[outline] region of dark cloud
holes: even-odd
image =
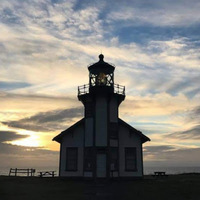
[[[31,84],[24,82],[10,82],[0,81],[0,89],[3,90],[8,90],[20,88],[23,88],[31,86]]]
[[[45,149],[37,147],[29,147],[13,145],[12,144],[0,143],[0,158],[1,168],[5,168],[9,170],[9,168],[14,167],[28,167],[32,168],[39,167],[54,167],[55,170],[58,166],[59,152]]]
[[[29,98],[36,100],[40,100],[40,101],[44,99],[51,100],[59,100],[74,101],[75,99],[75,98],[67,96],[67,97],[46,95],[32,94],[23,94],[9,93],[5,91],[0,91],[0,96],[6,100],[11,99],[18,99],[22,100],[27,99],[31,99]]]
[[[167,138],[172,138],[183,139],[187,139],[200,140],[200,106],[198,106],[193,109],[194,110],[189,111],[186,121],[187,124],[188,120],[190,122],[192,122],[196,124],[196,125],[189,129],[184,131],[177,132],[171,133],[165,136]]]
[[[149,146],[145,147],[145,152],[148,153],[154,153],[152,152],[156,153],[154,152],[158,153],[165,152],[170,150],[174,150],[176,148],[174,146],[162,145],[160,146]]]
[[[46,112],[42,112],[28,118],[24,118],[20,120],[16,121],[1,122],[4,124],[9,126],[10,127],[19,128],[36,131],[50,131],[59,130],[65,128],[66,128],[66,123],[68,123],[72,122],[74,118],[78,118],[82,116],[83,114],[83,108],[77,107],[79,108],[74,108],[62,110],[55,110]]]
[[[30,136],[28,135],[20,135],[13,131],[0,131],[0,143],[8,141],[11,141],[21,139],[28,137]]]
[[[58,163],[58,157],[59,153],[57,151],[53,151],[45,149],[41,147],[28,147],[15,145],[4,143],[3,142],[16,140],[17,139],[22,139],[30,136],[26,135],[18,135],[16,132],[12,131],[0,131],[0,167],[2,168],[19,167],[25,167],[46,166],[56,166]]]
[[[59,153],[57,151],[53,151],[45,149],[41,147],[28,147],[9,144],[3,142],[10,141],[11,141],[25,138],[30,136],[28,135],[20,135],[13,131],[0,131],[0,167],[2,168],[21,167],[31,167],[52,166],[56,166],[58,163],[58,157]]]
[[[0,143],[0,154],[13,155],[31,156],[38,156],[46,154],[56,154],[56,156],[58,152],[56,151],[47,150],[40,147],[28,147],[15,145],[4,143]]]
[[[172,133],[173,134],[169,134],[165,137],[173,138],[182,139],[194,139],[192,140],[196,139],[199,140],[200,138],[200,125],[197,125],[190,129],[185,131]]]
[[[176,80],[172,86],[168,89],[167,90],[166,92],[170,93],[172,95],[177,95],[177,94],[182,92],[188,96],[188,97],[192,97],[199,93],[200,91],[198,85],[199,87],[199,76],[193,75],[193,77],[183,76],[181,80]]]
[[[165,145],[167,146],[148,146],[143,149],[145,149],[144,154],[145,165],[148,166],[195,166],[199,165],[200,161],[200,148],[184,148],[180,149],[180,147],[173,146],[169,145],[170,146]]]
[[[198,106],[194,108],[189,115],[190,119],[191,120],[196,122],[200,124],[200,106]]]

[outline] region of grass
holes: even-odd
[[[0,176],[0,199],[3,200],[49,200],[54,200],[65,199],[69,200],[100,199],[107,200],[105,199],[126,200],[141,200],[145,199],[152,200],[195,200],[200,199],[200,174],[185,174],[181,175],[171,175],[167,177],[161,178],[155,178],[151,176],[145,176],[144,180],[124,181],[119,181],[99,182],[95,183],[91,181],[79,181],[56,178],[23,177],[12,177]]]

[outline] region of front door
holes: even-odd
[[[97,155],[97,166],[96,164],[97,168],[97,178],[105,178],[106,176],[106,154],[100,153],[98,154]]]

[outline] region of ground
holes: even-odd
[[[170,175],[166,177],[161,178],[157,178],[150,176],[145,176],[144,180],[120,181],[99,182],[87,181],[79,181],[56,178],[22,177],[12,177],[0,176],[0,199],[3,200],[56,200],[64,199],[71,200],[86,200],[101,199],[105,200],[109,199],[120,200],[147,200],[145,199],[152,200],[195,200],[200,199],[200,174],[186,174],[182,175]]]

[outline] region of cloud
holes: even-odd
[[[200,152],[200,148],[181,148],[174,145],[174,146],[169,145],[165,145],[163,146],[159,146],[153,147],[155,146],[149,146],[145,147],[144,155],[145,165],[148,166],[158,166],[156,167],[165,166],[198,166],[200,161],[200,157],[199,156]]]
[[[29,137],[29,135],[20,135],[13,131],[2,131],[1,129],[0,134],[0,143],[5,142],[16,140],[23,139]],[[0,145],[2,145],[1,143]]]
[[[194,110],[193,108],[189,114],[189,116],[188,116],[190,120],[200,124],[200,106],[195,107]]]
[[[200,7],[199,1],[193,0],[189,2],[187,0],[181,1],[176,0],[172,2],[171,0],[166,1],[152,0],[149,4],[144,0],[140,1],[127,1],[122,5],[117,3],[113,3],[112,10],[108,15],[109,22],[116,21],[122,21],[126,24],[132,24],[133,26],[137,26],[143,24],[143,25],[166,26],[188,26],[199,23],[200,16],[198,11]]]
[[[54,169],[56,169],[58,165],[59,154],[57,151],[53,151],[41,148],[33,147],[26,147],[8,144],[1,143],[0,146],[0,158],[1,168],[7,168],[5,169],[20,167],[28,167],[32,168],[39,167],[54,167]]]
[[[193,109],[187,112],[187,115],[185,121],[192,124],[189,129],[172,133],[166,135],[166,137],[175,138],[175,139],[188,140],[192,140],[196,141],[200,140],[200,106],[198,106]]]
[[[152,116],[150,117],[157,116],[167,116],[175,114],[182,113],[184,114],[184,109],[187,108],[188,110],[192,109],[194,105],[198,105],[198,100],[193,100],[191,105],[191,102],[185,95],[181,94],[174,96],[171,95],[166,93],[160,93],[156,94],[151,94],[143,96],[141,95],[133,95],[128,96],[121,106],[122,112],[124,115],[135,116]]]
[[[0,90],[0,97],[1,101],[0,110],[0,121],[9,121],[7,120],[13,121],[32,116],[40,112],[46,112],[50,110],[62,110],[80,106],[81,104],[80,102],[76,100],[75,95],[74,96],[70,95],[66,96],[59,96],[32,94],[18,94],[14,93],[2,92]]]
[[[30,86],[30,84],[22,82],[10,82],[0,81],[0,89],[5,90],[9,90],[18,88],[22,88]]]
[[[0,134],[0,156],[1,170],[2,168],[6,168],[8,169],[12,167],[32,167],[30,168],[37,167],[48,166],[53,167],[57,167],[58,162],[58,158],[59,152],[46,149],[45,149],[41,147],[27,147],[15,145],[6,142],[11,142],[17,140],[24,139],[29,137],[29,135],[20,135],[13,131],[2,131],[1,129]]]
[[[168,135],[165,136],[168,137],[184,140],[186,139],[193,140],[200,140],[200,125],[196,125],[198,126],[195,126],[188,130],[180,132],[176,132]]]
[[[68,126],[66,124],[72,123],[74,119],[80,118],[83,114],[83,109],[81,108],[70,108],[72,109],[58,110],[51,111],[39,113],[30,117],[21,119],[17,121],[15,121],[1,122],[5,125],[10,126],[8,127],[19,128],[28,130],[39,131],[49,131],[60,130],[66,126]]]
[[[57,156],[57,151],[53,151],[42,148],[34,147],[25,147],[16,145],[1,143],[0,148],[0,150],[1,154],[16,155],[24,155],[24,156],[28,155],[37,156],[45,154],[56,154]]]
[[[4,32],[0,38],[2,51],[0,58],[0,65],[3,81],[11,82],[15,82],[23,80],[31,86],[24,88],[13,89],[15,93],[47,94],[62,95],[66,93],[74,94],[73,90],[79,85],[83,84],[88,82],[87,70],[86,66],[91,62],[97,61],[96,57],[102,49],[108,60],[116,64],[123,73],[121,74],[122,83],[126,83],[130,88],[134,83],[134,88],[141,93],[151,93],[168,92],[174,95],[180,92],[179,87],[185,93],[189,94],[194,92],[199,93],[194,83],[187,85],[194,75],[189,68],[193,68],[198,69],[199,65],[198,46],[194,41],[187,37],[175,36],[161,40],[152,38],[147,42],[141,45],[134,40],[128,41],[128,43],[121,42],[118,35],[115,35],[115,28],[123,28],[124,23],[120,23],[109,24],[105,23],[107,15],[102,19],[102,13],[107,9],[114,10],[110,4],[105,2],[103,6],[98,4],[99,7],[95,7],[92,3],[85,6],[79,7],[77,1],[71,1],[65,2],[61,1],[52,3],[51,1],[45,0],[41,1],[27,1],[22,3],[19,1],[3,2],[1,7],[2,13],[2,19],[0,25],[0,29]],[[137,1],[134,3],[125,2],[125,8],[117,3],[112,3],[119,9],[118,13],[125,13],[127,17],[130,9],[144,9],[140,7],[146,3]],[[157,9],[162,9],[162,5],[168,12],[168,4],[155,1],[151,6],[147,5],[147,11]],[[121,12],[120,9],[124,9],[127,8],[127,12]],[[9,26],[13,22],[16,26]],[[15,7],[19,8],[17,13]],[[138,30],[140,35],[143,32]],[[131,23],[132,28],[135,23]],[[175,5],[181,5],[176,2]]]
[[[159,153],[157,154],[164,152],[174,150],[176,149],[175,146],[167,145],[161,145],[159,146],[146,146],[145,149],[146,154]]]

